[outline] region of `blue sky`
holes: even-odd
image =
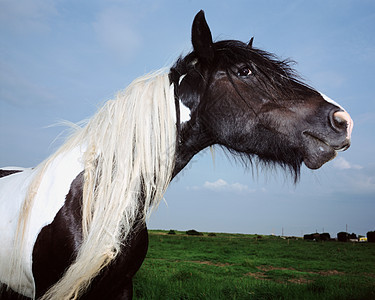
[[[278,170],[246,170],[216,148],[214,163],[209,151],[198,154],[172,183],[166,195],[166,200],[152,216],[149,222],[149,228],[227,232],[298,235],[324,230],[334,235],[348,226],[348,231],[362,234],[375,229],[375,103],[374,95],[375,71],[375,3],[371,1],[170,1],[92,1],[0,0],[0,166],[35,166],[56,149],[63,141],[58,136],[64,127],[49,126],[63,120],[77,122],[93,115],[98,107],[138,76],[171,64],[178,56],[191,50],[190,33],[193,17],[201,9],[205,10],[214,39],[236,39],[247,41],[253,36],[256,47],[275,53],[282,58],[291,58],[298,62],[296,68],[308,83],[338,102],[348,110],[354,121],[352,147],[315,172],[303,167],[301,181],[295,186],[290,178]]]

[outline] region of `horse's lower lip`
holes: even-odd
[[[304,158],[303,160],[306,166],[311,169],[317,169],[321,167],[325,163],[331,160],[336,157],[337,153],[336,149],[323,140],[316,136],[308,132],[303,132],[303,136],[305,152]]]
[[[350,146],[351,144],[350,140],[349,140],[341,147],[336,149],[335,147],[336,152],[337,151],[341,151],[339,152],[347,150]]]

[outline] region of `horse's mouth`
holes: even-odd
[[[346,150],[349,146],[348,144],[344,147],[338,147],[330,145],[329,143],[316,135],[307,131],[303,132],[303,137],[305,152],[304,158],[303,160],[306,166],[311,169],[317,169],[321,167],[325,163],[331,160],[336,157],[337,151]]]

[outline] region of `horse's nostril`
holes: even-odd
[[[347,112],[343,111],[336,111],[330,115],[330,119],[331,125],[336,131],[341,132],[345,131],[348,129],[349,123],[350,118]]]
[[[341,129],[346,129],[346,127],[347,123],[345,119],[343,119],[340,115],[336,114],[333,114],[333,123],[334,127]]]

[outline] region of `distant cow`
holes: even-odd
[[[305,240],[317,240],[319,238],[319,234],[317,233],[313,234],[305,234],[304,237]]]
[[[321,234],[320,235],[320,240],[325,241],[329,241],[331,238],[329,233],[323,233]]]
[[[312,234],[305,234],[304,237],[305,240],[309,240],[322,241],[329,241],[330,239],[330,234],[328,233],[324,233],[320,234],[318,233],[314,233]]]
[[[349,234],[346,232],[339,232],[337,235],[337,237],[338,241],[345,242],[347,242],[349,239]]]
[[[370,231],[368,232],[367,233],[367,240],[368,242],[372,242],[375,243],[375,231]]]

